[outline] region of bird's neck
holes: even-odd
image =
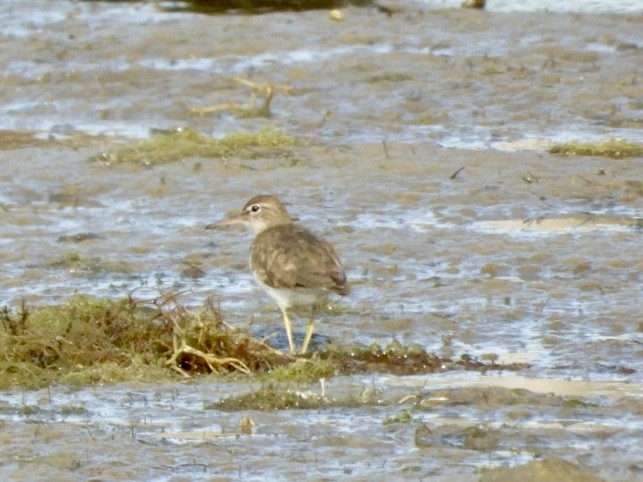
[[[271,222],[258,224],[253,225],[253,229],[256,236],[270,229],[287,225],[291,225],[295,223],[293,223],[292,219],[285,219],[281,220],[271,220]]]

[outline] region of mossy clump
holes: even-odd
[[[413,417],[411,411],[407,410],[398,413],[387,417],[382,421],[383,425],[398,424],[409,424],[413,422]]]
[[[269,380],[277,382],[286,382],[309,383],[315,382],[321,379],[331,378],[337,374],[337,366],[330,360],[313,357],[310,359],[299,359],[295,362],[287,365],[278,366],[266,373],[265,376]]]
[[[369,345],[356,344],[343,346],[335,346],[331,345],[323,352],[319,353],[320,358],[333,360],[342,374],[380,372],[392,373],[401,375],[406,374],[438,372],[441,365],[440,360],[436,355],[427,353],[420,345],[405,346],[395,340],[384,347],[376,343]]]
[[[591,156],[597,156],[618,159],[643,156],[643,145],[631,142],[621,139],[611,139],[601,142],[587,143],[576,141],[566,143],[553,146],[549,152],[553,154]]]
[[[109,152],[101,153],[90,159],[108,165],[127,163],[148,166],[180,161],[190,157],[219,158],[226,158],[232,156],[257,156],[257,150],[290,147],[296,145],[296,140],[291,136],[273,128],[266,127],[255,133],[232,133],[220,138],[216,138],[204,135],[192,129],[180,129],[156,133],[149,139],[141,141],[136,145]]]
[[[205,406],[206,409],[211,409],[227,411],[254,410],[268,411],[292,409],[314,409],[326,406],[331,405],[332,401],[324,397],[320,394],[297,390],[292,388],[284,387],[283,384],[274,384],[270,383],[262,386],[257,390],[242,395],[229,397]]]
[[[159,336],[163,329],[159,323],[148,323],[147,314],[126,300],[116,301],[93,300],[85,297],[76,297],[61,305],[29,309],[24,305],[16,314],[5,307],[1,314],[0,339],[0,374],[0,387],[7,388],[14,386],[34,388],[58,382],[68,376],[72,384],[118,381],[125,379],[107,368],[111,364],[125,368],[136,364],[155,366],[155,360],[144,355],[149,352],[149,347],[143,347]],[[137,357],[129,356],[137,353],[143,354]]]
[[[172,380],[179,374],[183,376],[199,373],[218,373],[266,371],[291,360],[240,330],[227,326],[212,303],[207,303],[203,309],[193,312],[176,303],[172,297],[162,297],[155,300],[137,301],[130,297],[117,300],[94,299],[77,295],[64,304],[30,309],[24,305],[15,312],[5,307],[0,313],[0,389],[14,387],[35,388],[57,383],[80,385],[92,383],[109,383],[131,380]]]

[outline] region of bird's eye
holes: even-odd
[[[255,213],[259,211],[260,210],[260,206],[258,205],[253,205],[253,207],[252,205],[250,209],[251,211],[251,212]]]

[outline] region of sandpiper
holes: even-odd
[[[295,223],[280,200],[271,195],[259,195],[250,199],[245,205],[241,213],[208,225],[206,230],[231,225],[240,224],[250,227],[256,235],[250,250],[250,268],[257,283],[273,298],[281,310],[291,353],[295,353],[292,332],[292,326],[288,313],[288,309],[295,306],[311,306],[311,315],[300,353],[305,354],[314,331],[314,309],[331,291],[341,295],[348,294],[347,282],[343,266],[333,246],[328,242],[307,229]]]

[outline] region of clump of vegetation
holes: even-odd
[[[330,405],[332,401],[319,394],[297,390],[292,388],[285,388],[280,384],[267,384],[254,391],[249,392],[238,396],[234,396],[220,400],[211,404],[206,404],[204,408],[228,411],[253,410],[269,411],[291,409],[312,409],[319,408]]]
[[[621,139],[610,139],[602,142],[592,143],[587,143],[576,141],[566,143],[553,146],[549,151],[553,154],[572,155],[595,156],[607,157],[617,159],[643,156],[643,145],[631,142]]]
[[[232,156],[257,156],[257,150],[280,148],[293,146],[297,143],[294,138],[278,130],[270,128],[264,128],[254,133],[233,133],[220,138],[210,137],[191,129],[180,129],[156,133],[152,138],[141,141],[135,145],[111,152],[104,152],[91,159],[107,165],[126,163],[145,165],[155,165],[179,161],[190,157],[225,158]]]
[[[336,363],[341,373],[367,373],[373,371],[382,371],[402,375],[437,372],[441,370],[442,362],[440,358],[433,354],[427,353],[421,345],[413,344],[406,347],[397,341],[393,341],[387,345],[383,347],[376,343],[369,345],[358,344],[343,346],[330,346],[323,352],[319,353],[319,358],[332,360]]]
[[[5,307],[0,314],[0,389],[15,386],[34,388],[56,383],[84,384],[93,383],[110,383],[128,380],[171,380],[179,374],[184,377],[198,373],[217,373],[265,371],[292,360],[244,332],[230,327],[224,323],[217,308],[209,301],[202,310],[193,312],[178,304],[173,296],[164,296],[154,300],[138,301],[130,297],[118,300],[91,299],[83,296],[77,296],[61,305],[29,309],[24,305],[15,313]]]
[[[309,359],[299,359],[294,363],[278,366],[266,373],[266,378],[272,381],[279,382],[313,383],[321,379],[330,378],[338,374],[337,366],[333,361],[326,359],[320,359],[317,355]]]
[[[454,370],[464,370],[485,372],[491,370],[518,370],[528,368],[527,364],[514,364],[508,365],[495,363],[495,359],[488,362],[479,361],[466,354],[461,355],[460,359],[443,359],[432,353],[427,352],[425,348],[418,344],[404,345],[395,340],[383,347],[376,343],[369,345],[345,345],[329,346],[326,350],[316,354],[319,358],[333,361],[338,372],[342,374],[365,373],[389,373],[399,375],[409,375],[431,373]]]
[[[382,421],[383,425],[398,424],[409,424],[413,422],[413,417],[411,411],[408,409],[393,415],[387,417]]]

